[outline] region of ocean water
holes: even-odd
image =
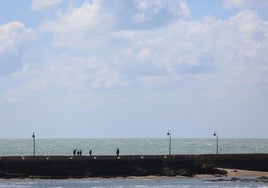
[[[268,183],[244,182],[240,182],[238,181],[234,182],[230,181],[222,182],[213,182],[205,180],[207,179],[194,178],[188,179],[190,178],[146,178],[138,179],[124,178],[98,179],[78,179],[56,180],[0,180],[0,187],[3,188],[264,188],[268,187]]]
[[[168,153],[169,147],[169,139],[36,139],[35,141],[36,155],[72,155],[74,149],[82,150],[84,155],[88,155],[88,151],[91,149],[93,151],[93,155],[114,155],[118,147],[121,155],[164,155]],[[219,153],[268,153],[268,139],[219,139]],[[216,153],[216,139],[177,139],[173,138],[171,142],[171,150],[172,154],[209,154]],[[33,155],[33,139],[0,139],[0,156],[27,155]]]
[[[22,179],[0,180],[0,188],[92,188],[109,188],[149,188],[153,187],[162,188],[194,188],[194,187],[227,188],[233,187],[240,188],[257,188],[255,187],[263,188],[268,187],[268,183],[253,182],[229,181],[220,182],[214,181],[206,181],[206,179],[196,178],[166,178],[168,177],[148,178],[113,178],[107,179],[99,178],[77,179],[55,180]],[[88,151],[91,149],[93,151],[93,155],[115,155],[116,148],[120,148],[120,154],[123,155],[164,155],[168,153],[169,141],[168,139],[36,139],[36,155],[72,155],[73,149],[83,150],[83,155],[88,155]],[[268,153],[268,139],[219,139],[219,153]],[[172,154],[208,154],[216,152],[216,139],[172,139]],[[33,155],[33,139],[2,139],[0,142],[0,156],[25,155]]]

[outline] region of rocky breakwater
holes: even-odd
[[[188,176],[193,176],[196,174],[204,173],[213,174],[224,174],[225,172],[217,169],[212,165],[206,165],[198,162],[194,156],[184,155],[160,156],[149,156],[144,156],[71,156],[27,156],[5,157],[1,157],[0,162],[0,178],[55,178],[59,179],[64,178],[75,178],[98,177],[112,177],[145,176],[149,175],[164,176],[175,176],[179,175]]]
[[[248,163],[250,168],[254,168],[254,164],[258,165],[253,169],[259,168],[259,163],[257,157],[256,159],[248,158],[248,155],[244,156],[240,156],[242,161],[241,164],[234,164],[233,158],[225,156],[221,162],[220,156],[212,155],[173,155],[169,156],[157,155],[151,155],[139,156],[141,155],[129,156],[125,155],[123,156],[25,156],[3,157],[0,158],[0,178],[48,178],[52,179],[69,178],[103,177],[113,177],[144,176],[150,175],[163,176],[175,176],[180,175],[190,177],[199,174],[225,175],[226,171],[217,169],[216,166],[223,167],[232,167],[233,164],[235,167],[245,167],[246,162],[242,159],[253,161],[253,163]],[[260,162],[267,162],[268,158],[266,154],[265,160]],[[239,158],[236,158],[235,162],[239,162]]]
[[[247,170],[260,171],[264,171],[268,172],[268,154],[221,154],[219,155],[197,155],[196,157],[198,162],[205,164],[212,164],[220,168],[240,169]]]

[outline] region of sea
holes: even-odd
[[[133,139],[126,138],[122,139],[110,139],[106,138],[102,139],[40,139],[36,138],[35,140],[31,139],[0,139],[0,156],[25,156],[32,155],[35,148],[35,155],[41,155],[45,156],[52,155],[73,155],[73,149],[82,150],[82,155],[89,155],[89,150],[92,150],[92,155],[115,155],[118,147],[120,150],[120,155],[167,155],[169,151],[169,146],[171,146],[171,154],[212,154],[217,152],[217,139],[190,139],[172,138],[170,143],[168,139],[159,138]],[[0,188],[107,188],[149,188],[153,187],[162,188],[193,188],[197,187],[222,188],[228,188],[232,187],[241,188],[263,188],[268,187],[268,183],[264,183],[251,181],[250,182],[236,181],[208,181],[212,178],[207,178],[151,177],[143,177],[135,178],[96,178],[74,179],[55,180],[45,179],[8,179],[10,180],[0,179]],[[254,153],[268,153],[268,139],[218,139],[218,152],[223,154]]]

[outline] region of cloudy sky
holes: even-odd
[[[267,138],[268,132],[268,0],[111,0],[2,0],[0,6],[0,138],[30,138],[33,130],[39,138],[164,138],[169,129],[174,137],[181,138],[213,138],[213,133],[216,129],[221,137],[247,137]]]

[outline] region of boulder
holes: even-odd
[[[174,169],[168,168],[170,167],[165,167],[162,171],[161,175],[166,176],[176,176],[177,174]]]
[[[191,177],[195,176],[194,175],[194,173],[189,169],[183,168],[185,169],[179,169],[181,170],[177,171],[177,175]]]

